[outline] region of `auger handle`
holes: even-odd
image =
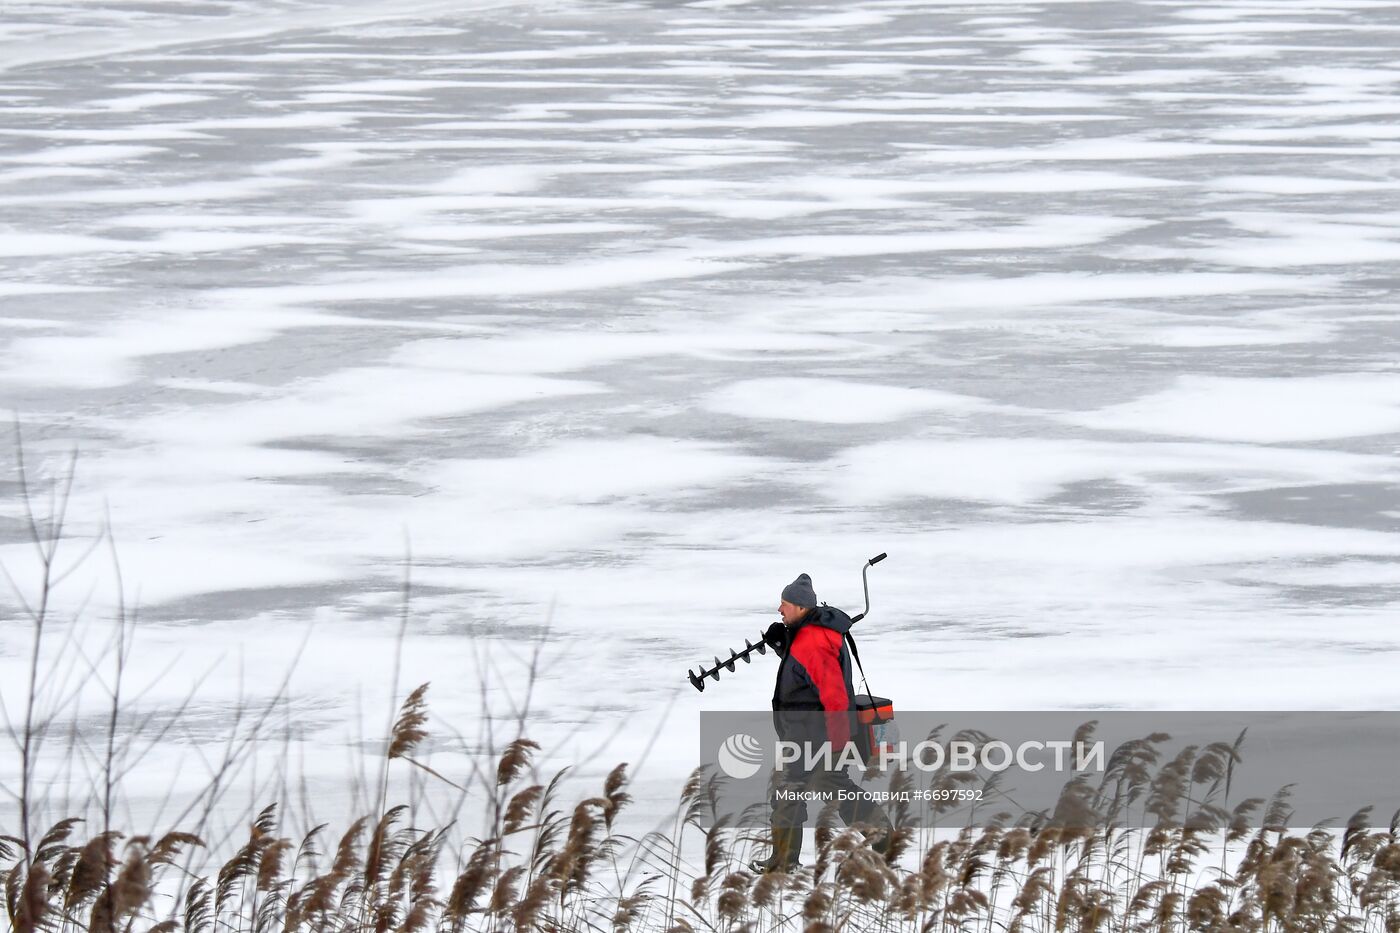
[[[862,582],[865,600],[865,609],[860,613],[850,619],[852,624],[858,622],[867,616],[870,608],[869,591],[868,587],[867,574],[868,569],[875,564],[883,560],[888,556],[886,552],[883,552],[868,560],[862,569]]]

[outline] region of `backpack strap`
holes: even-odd
[[[864,673],[856,644],[852,635],[847,631],[844,635],[845,640],[849,647],[852,655],[860,672],[862,682],[865,686],[867,695],[869,695],[868,681]]]

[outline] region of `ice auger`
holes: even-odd
[[[751,654],[756,651],[761,655],[766,654],[768,644],[761,634],[758,643],[753,645],[747,638],[745,650],[739,651],[731,651],[729,658],[722,660],[717,656],[712,667],[708,668],[701,667],[699,672],[688,671],[689,682],[699,691],[704,692],[706,677],[718,681],[721,669],[734,673],[736,662],[741,660],[751,664]],[[886,558],[887,553],[881,553],[866,562],[862,569],[862,579],[865,601],[865,609],[851,619],[852,624],[861,620],[868,614],[870,606],[867,576],[868,568]]]

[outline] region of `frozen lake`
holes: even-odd
[[[129,599],[139,601],[140,708],[173,706],[202,678],[193,711],[212,726],[272,693],[301,645],[283,728],[312,784],[334,790],[362,735],[383,732],[406,550],[411,549],[413,595],[399,691],[431,679],[437,768],[458,772],[481,705],[519,694],[532,639],[548,634],[529,730],[566,764],[627,722],[594,764],[634,761],[664,718],[637,793],[668,802],[697,760],[697,711],[766,707],[772,656],[696,695],[684,672],[768,625],[783,585],[806,570],[823,600],[856,611],[863,559],[889,551],[872,576],[874,612],[858,629],[873,687],[905,708],[1396,708],[1400,586],[1400,374],[1396,370],[1400,225],[1400,4],[1370,0],[1007,3],[613,2],[319,5],[286,1],[14,3],[0,22],[0,406],[17,413],[32,470],[51,477],[80,448],[71,512],[75,556],[109,511]],[[60,615],[82,611],[94,653],[110,628],[114,575],[105,549],[56,594]],[[0,558],[30,596],[36,579],[7,438]],[[0,691],[14,710],[29,639],[10,594],[0,606]],[[159,797],[195,735],[171,736],[137,773]],[[79,717],[100,716],[100,690]]]

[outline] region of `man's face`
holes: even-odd
[[[779,611],[784,623],[789,626],[793,625],[807,612],[806,608],[797,606],[785,600],[780,600]]]

